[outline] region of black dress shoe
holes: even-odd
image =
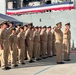
[[[27,58],[23,59],[25,60],[29,59]]]
[[[57,62],[57,64],[64,64],[64,62]]]
[[[60,64],[64,64],[64,62],[60,62]]]
[[[55,54],[52,56],[56,56],[56,54]]]
[[[11,69],[11,67],[5,67],[6,71],[7,70]]]
[[[15,66],[14,64],[14,67],[18,67],[17,63]]]
[[[35,60],[37,60],[38,61],[42,59],[40,58],[39,58]]]
[[[71,61],[71,59],[64,59],[64,61]]]
[[[46,59],[46,57],[42,57],[42,59]]]
[[[33,63],[35,61],[31,60],[30,59],[29,63]]]
[[[23,63],[20,64],[25,65],[24,61]]]
[[[36,57],[33,56],[32,58],[34,59]]]
[[[53,57],[53,55],[49,56],[47,57]]]
[[[68,59],[68,61],[71,61],[71,59]]]
[[[42,57],[42,55],[39,56]]]

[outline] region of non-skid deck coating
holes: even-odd
[[[59,65],[56,64],[56,57],[55,56],[51,58],[43,59],[39,61],[37,61],[33,63],[28,63],[28,61],[24,61],[27,63],[24,65],[19,65],[17,68],[13,68],[9,70],[5,70],[7,71],[1,69],[0,67],[0,75],[76,75],[76,53],[72,52],[71,55],[71,61],[65,62],[65,64]]]

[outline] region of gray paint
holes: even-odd
[[[37,26],[35,25],[41,26],[48,25],[46,26],[52,25],[50,26],[54,27],[56,23],[61,21],[63,25],[62,31],[64,29],[65,25],[65,23],[70,22],[71,24],[72,40],[73,42],[73,39],[76,47],[76,10],[72,10],[70,11],[64,11],[58,12],[60,11],[53,12],[49,13],[51,12],[46,13],[42,13],[32,14],[27,14],[19,16],[12,16],[19,20],[25,22],[33,22],[34,25]],[[40,20],[41,18],[41,22]]]

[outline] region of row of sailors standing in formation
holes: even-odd
[[[19,62],[19,64],[25,64],[24,59],[28,59],[29,64],[30,63],[34,62],[33,58],[33,56],[35,60],[39,60],[44,59],[48,57],[56,56],[57,62],[57,64],[62,64],[65,62],[62,62],[62,50],[64,50],[64,60],[66,61],[70,61],[70,42],[71,36],[70,27],[70,23],[65,24],[65,28],[63,32],[61,31],[62,25],[62,23],[61,22],[57,23],[55,27],[53,28],[51,28],[51,26],[47,27],[46,26],[40,27],[36,26],[35,28],[32,23],[31,23],[27,25],[22,26],[19,24],[17,24],[17,28],[13,27],[13,22],[9,22],[9,24],[6,23],[8,22],[3,22],[2,24],[1,22],[0,29],[0,43],[1,59],[1,66],[3,70],[7,70],[10,69],[9,64],[8,66],[9,62],[8,64],[9,60],[11,63],[11,67],[17,67]],[[51,31],[53,29],[53,34]],[[9,27],[6,26],[9,25]],[[18,64],[17,62],[18,59]]]

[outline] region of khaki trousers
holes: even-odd
[[[27,57],[27,46],[25,44],[25,55],[24,55],[26,59]]]
[[[9,49],[8,43],[5,42],[3,45],[3,50],[1,50],[1,55],[2,53],[1,58],[1,67],[3,68],[8,67],[8,61]]]
[[[19,48],[18,50],[19,54],[18,52],[18,57],[19,63],[23,63],[24,61],[24,59],[25,55],[24,57],[25,53],[25,46],[21,46],[20,50]]]
[[[52,41],[48,41],[47,44],[47,56],[51,56],[52,54]]]
[[[70,58],[70,40],[65,39],[64,38],[63,43],[64,55],[64,59],[66,60]]]
[[[38,42],[34,42],[34,48],[33,46],[34,52],[34,57],[36,58],[40,58],[40,50],[39,46],[40,48],[40,43]]]
[[[13,66],[17,64],[17,45],[14,44],[11,51],[10,50],[11,56],[11,66]]]
[[[55,45],[55,41],[53,41],[52,44],[52,50],[54,56],[56,53]]]
[[[57,58],[57,62],[62,62],[62,43],[60,42],[55,42],[56,54]]]
[[[40,56],[42,56],[41,44],[41,41],[39,45],[40,47],[39,46],[40,49]]]
[[[46,57],[47,49],[47,42],[42,41],[41,44],[41,45],[42,57]]]
[[[8,56],[8,62],[11,62],[11,51],[9,51]]]
[[[25,58],[27,58],[27,43],[25,39],[25,56],[24,54]]]
[[[33,55],[33,41],[29,40],[27,42],[27,56],[29,61],[32,60],[32,55],[33,57],[32,53]]]

